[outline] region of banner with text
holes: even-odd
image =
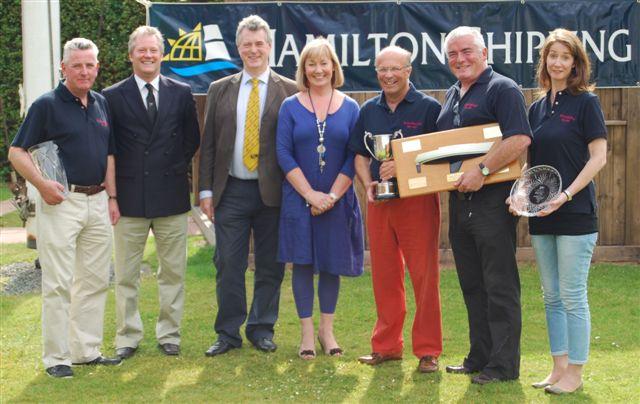
[[[486,42],[489,62],[495,70],[513,79],[525,88],[536,88],[535,70],[543,40],[549,31],[561,26],[576,32],[583,42],[593,63],[593,79],[599,87],[640,87],[640,4],[635,0],[530,1],[507,2],[455,2],[441,3],[404,1],[400,2],[236,3],[193,4],[152,3],[149,9],[149,24],[158,27],[165,37],[165,52],[161,73],[192,85],[194,93],[205,93],[212,81],[241,70],[242,64],[235,43],[236,28],[241,19],[252,14],[258,14],[270,24],[274,39],[270,60],[271,67],[280,74],[293,78],[301,51],[307,41],[317,36],[323,36],[333,43],[345,74],[344,91],[375,91],[379,89],[374,68],[375,57],[382,47],[395,44],[412,52],[412,81],[418,89],[447,89],[455,80],[448,68],[443,45],[445,34],[459,25],[479,26]]]

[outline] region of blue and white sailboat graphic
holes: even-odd
[[[178,67],[170,66],[171,71],[178,75],[185,77],[195,76],[204,73],[221,70],[240,70],[240,68],[231,62],[231,58],[228,52],[218,25],[212,24],[203,26],[199,22],[190,33],[181,29],[177,30],[179,35],[177,39],[167,39],[171,47],[168,53],[164,56],[163,61],[180,62],[205,62],[203,63],[186,67]]]

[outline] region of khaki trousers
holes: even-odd
[[[111,256],[112,232],[108,214],[106,191],[90,196],[79,193],[70,193],[64,201],[57,205],[48,205],[41,198],[37,198],[37,238],[38,253],[42,269],[42,320],[43,360],[45,368],[91,361],[101,355],[100,348],[103,336],[104,311],[109,281],[109,267]]]
[[[114,228],[115,244],[116,314],[116,348],[129,347],[137,347],[143,337],[143,327],[138,307],[138,290],[140,282],[140,267],[148,234],[151,228],[155,237],[156,249],[160,266],[157,275],[160,309],[156,326],[156,339],[161,344],[170,343],[180,345],[180,326],[184,304],[184,278],[186,270],[187,213],[165,217],[153,218],[121,217]]]

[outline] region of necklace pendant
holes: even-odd
[[[317,152],[320,154],[324,154],[326,151],[326,147],[322,144],[321,144],[317,146]]]

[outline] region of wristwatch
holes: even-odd
[[[489,168],[484,165],[483,163],[479,163],[479,167],[481,172],[484,177],[487,177],[490,173],[490,172]]]

